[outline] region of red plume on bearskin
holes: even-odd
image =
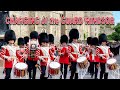
[[[60,43],[62,44],[63,43],[68,43],[68,39],[67,35],[62,35],[60,39]]]
[[[14,31],[13,30],[10,30],[6,31],[4,38],[6,43],[7,42],[8,44],[8,41],[13,40],[14,40],[15,43],[16,39],[16,36]]]

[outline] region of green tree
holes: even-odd
[[[111,40],[120,41],[120,23],[118,23],[114,28],[115,32],[114,32],[110,35],[107,36],[109,40]]]

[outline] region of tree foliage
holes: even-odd
[[[114,32],[110,35],[107,36],[109,40],[111,40],[120,41],[120,23],[118,23],[114,28],[115,32]]]

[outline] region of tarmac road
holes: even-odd
[[[0,79],[4,79],[3,68],[4,67],[0,67]],[[14,75],[11,75],[12,79],[28,79],[28,75],[26,75],[26,76],[22,78],[14,77]],[[39,79],[40,77],[40,70],[38,69],[37,68],[36,79]],[[86,73],[86,74],[83,79],[93,79],[95,78],[91,78],[91,76],[90,75]],[[120,66],[120,55],[118,56],[113,57],[117,59],[117,62]],[[70,72],[68,68],[67,80],[68,78],[69,80],[70,74]],[[52,78],[48,78],[51,79],[59,79],[60,75],[57,76]],[[114,79],[111,75],[112,74],[109,74],[108,79]],[[115,79],[118,79],[116,78],[120,79],[120,75],[117,74],[117,76],[116,74],[117,78],[115,76]],[[99,80],[99,75],[100,75],[98,72],[98,78]],[[118,71],[120,70],[116,70]],[[116,72],[118,73],[120,72]],[[100,69],[99,70],[100,72]],[[80,77],[80,79],[81,79],[81,78]]]

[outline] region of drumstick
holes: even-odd
[[[37,64],[34,66],[36,67],[41,71],[40,67],[39,66],[41,65]]]

